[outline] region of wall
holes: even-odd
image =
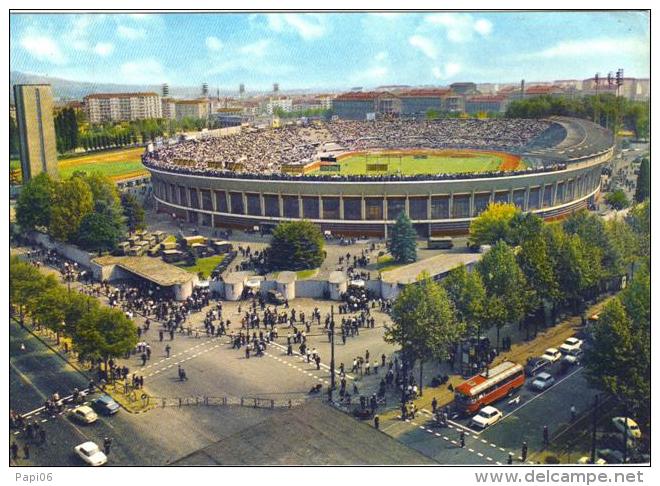
[[[75,246],[54,240],[48,235],[40,232],[32,231],[27,235],[30,240],[43,246],[49,249],[53,249],[67,258],[85,267],[90,268],[91,266],[91,259],[95,257]]]

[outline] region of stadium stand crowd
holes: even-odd
[[[146,152],[142,158],[144,165],[151,168],[187,174],[199,174],[222,177],[285,179],[312,178],[318,180],[355,180],[454,179],[463,178],[467,174],[402,175],[398,174],[358,176],[318,174],[297,175],[282,173],[283,164],[303,164],[316,160],[327,144],[341,147],[341,152],[371,149],[432,149],[457,148],[491,150],[521,151],[551,127],[552,123],[540,120],[518,119],[479,120],[443,119],[434,121],[404,120],[372,121],[346,121],[320,122],[305,126],[290,125],[279,129],[247,129],[238,134],[223,137],[198,140],[188,140]],[[560,169],[564,165],[558,164],[552,167],[530,168],[519,171],[523,173],[539,170]],[[502,172],[491,172],[483,175],[491,177],[501,176]]]

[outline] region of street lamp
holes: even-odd
[[[335,333],[334,310],[334,304],[331,307],[330,331],[331,353],[331,359],[330,363],[331,373],[331,383],[329,391],[329,401],[332,402],[333,400],[333,392],[336,386],[335,369]]]

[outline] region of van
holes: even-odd
[[[454,246],[452,237],[429,237],[427,243],[428,249],[450,249]]]

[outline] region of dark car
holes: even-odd
[[[534,376],[548,367],[551,363],[547,360],[539,357],[540,358],[533,358],[529,359],[525,367],[525,374],[528,376]]]
[[[99,413],[106,415],[113,415],[119,411],[120,407],[114,399],[108,395],[104,395],[95,399],[91,403],[92,407]]]

